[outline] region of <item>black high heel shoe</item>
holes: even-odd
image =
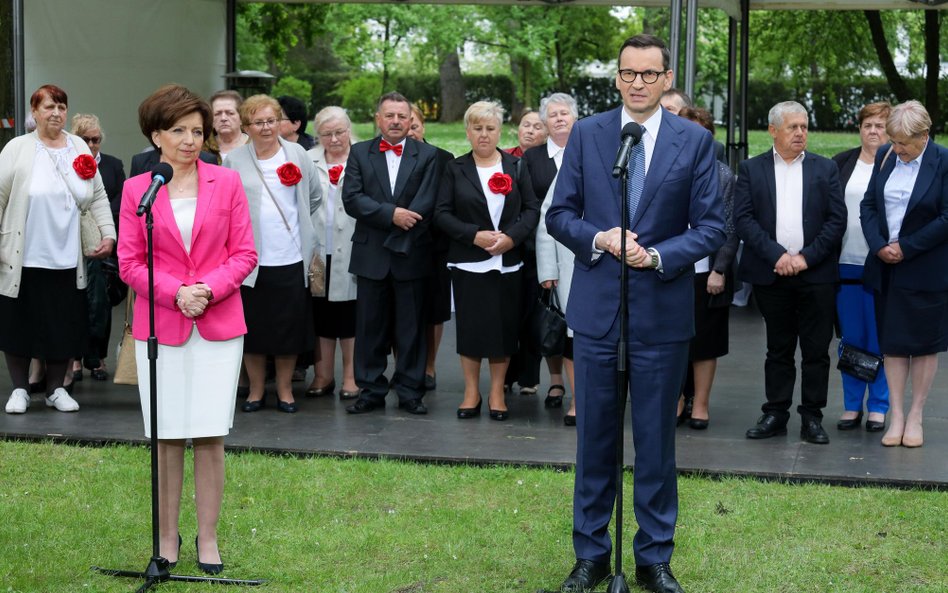
[[[464,408],[459,407],[457,410],[457,417],[460,419],[471,419],[480,416],[483,401],[480,397],[476,407]]]
[[[249,413],[258,411],[266,406],[265,402],[266,398],[266,392],[264,392],[263,396],[258,400],[255,401],[247,400],[241,405],[241,411]]]
[[[205,563],[201,562],[200,558],[198,542],[198,538],[196,535],[195,540],[195,544],[197,555],[197,567],[204,573],[212,575],[220,574],[223,570],[223,561],[219,564]]]
[[[489,408],[489,415],[490,419],[497,421],[506,421],[509,417],[509,410],[497,410]]]
[[[181,536],[179,532],[178,537],[178,555],[180,558],[180,552],[183,541]],[[177,560],[168,563],[168,568],[170,569],[175,568],[177,564]]]
[[[845,431],[846,430],[852,430],[860,428],[861,423],[863,415],[863,411],[859,411],[856,417],[851,419],[840,419],[837,423],[837,429]]]

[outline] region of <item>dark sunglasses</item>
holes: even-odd
[[[82,136],[80,137],[88,144],[99,144],[103,138],[100,136],[88,137]]]

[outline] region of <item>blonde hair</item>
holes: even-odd
[[[488,101],[479,101],[469,106],[464,115],[464,124],[466,128],[475,123],[481,122],[485,120],[492,119],[496,121],[498,125],[503,125],[504,109],[499,103]]]
[[[105,134],[102,129],[99,118],[95,115],[91,114],[83,114],[79,113],[74,115],[72,119],[72,124],[71,133],[75,135],[82,136],[87,131],[93,129],[97,129],[100,131],[100,135],[104,140]]]
[[[911,100],[893,107],[886,122],[886,132],[891,137],[896,136],[919,137],[929,133],[932,123],[929,113],[919,101]]]
[[[249,126],[251,123],[251,119],[256,112],[266,107],[270,107],[273,111],[277,119],[284,119],[283,111],[278,101],[269,95],[263,94],[258,94],[250,97],[243,101],[239,108],[241,121],[244,126]]]

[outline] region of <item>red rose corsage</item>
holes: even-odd
[[[498,172],[491,176],[488,181],[488,188],[494,193],[501,194],[505,196],[512,190],[512,179],[510,175]]]
[[[344,165],[338,164],[333,166],[328,169],[328,174],[329,180],[332,185],[338,185],[340,179],[344,169]]]
[[[285,186],[293,186],[299,183],[302,178],[301,172],[298,166],[291,162],[287,162],[277,168],[277,174],[281,183]]]
[[[84,180],[88,180],[93,178],[97,171],[97,164],[94,157],[88,154],[81,154],[75,158],[72,164],[73,168],[79,177]]]

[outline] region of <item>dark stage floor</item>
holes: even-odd
[[[744,438],[744,431],[756,421],[763,398],[764,326],[754,308],[732,308],[730,354],[720,360],[712,396],[710,429],[703,431],[678,428],[677,463],[681,472],[850,483],[875,483],[947,489],[948,481],[948,367],[938,373],[926,410],[924,448],[914,449],[881,447],[881,433],[841,432],[834,427],[843,404],[838,370],[831,373],[829,402],[824,423],[832,442],[825,447],[800,442],[798,416],[791,419],[788,436],[753,442]],[[543,396],[549,383],[545,368],[539,395],[521,396],[515,388],[508,400],[512,418],[504,423],[489,420],[486,414],[476,420],[460,421],[454,415],[461,398],[462,382],[458,358],[454,353],[454,326],[448,323],[439,361],[438,390],[425,398],[430,414],[415,417],[397,409],[393,394],[386,409],[359,416],[348,416],[338,398],[307,399],[302,396],[306,383],[293,384],[301,409],[296,415],[283,414],[271,407],[250,415],[236,411],[235,427],[225,441],[229,448],[312,454],[402,458],[436,462],[571,466],[575,457],[575,429],[563,426],[562,411],[543,408]],[[66,414],[45,407],[42,397],[34,394],[29,411],[23,415],[0,414],[0,438],[53,439],[95,443],[112,442],[145,443],[137,388],[93,381],[87,374],[73,394],[82,407],[78,413]],[[4,403],[10,391],[9,375],[0,360],[0,394]],[[115,343],[124,309],[116,308]],[[631,466],[632,443],[629,436],[626,447]],[[481,384],[488,382],[485,364]]]

